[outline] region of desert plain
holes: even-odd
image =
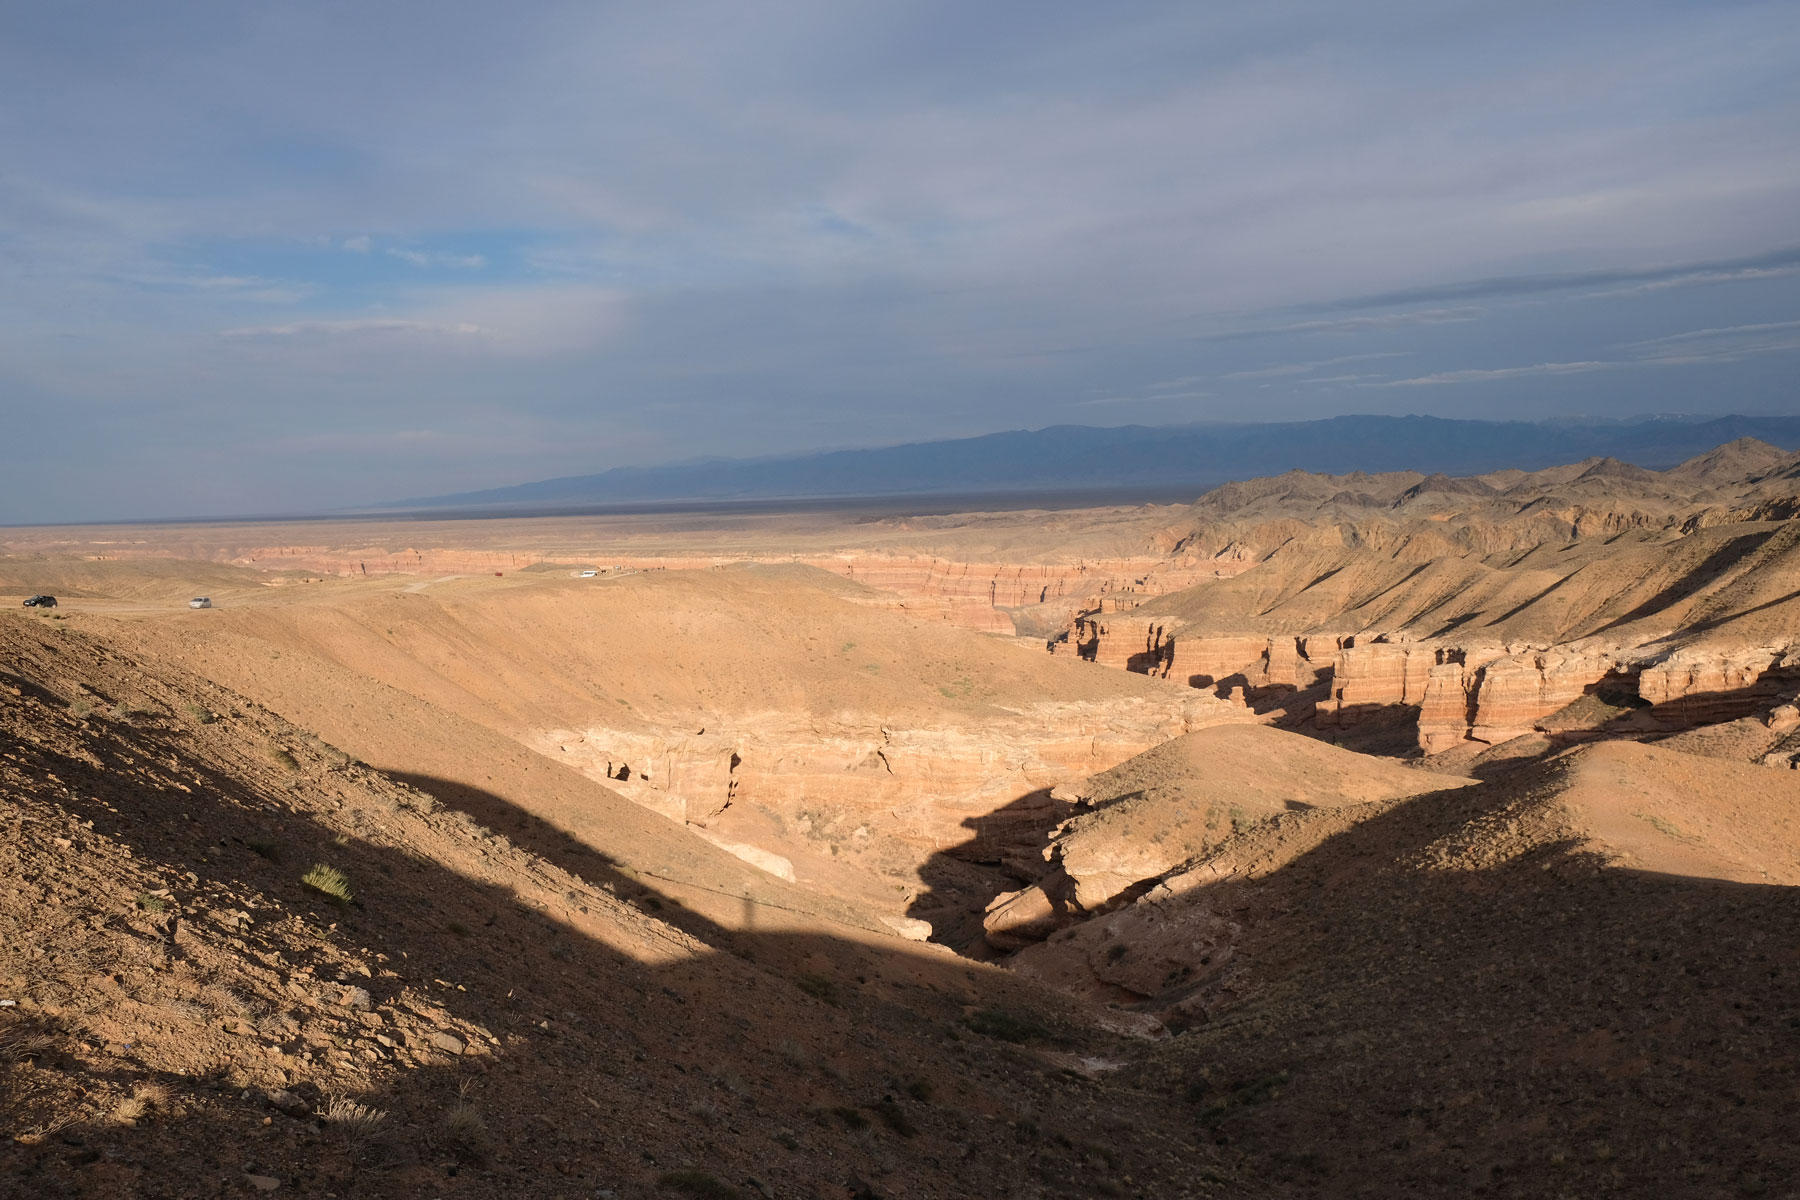
[[[1604,459],[1474,477],[1290,474],[1224,485],[1186,504],[946,513],[870,508],[18,528],[0,535],[0,1193],[18,1196],[796,1197],[1800,1195],[1800,455],[1745,439],[1663,472]]]

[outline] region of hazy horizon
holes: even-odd
[[[58,5],[9,12],[0,41],[0,417],[0,523],[322,510],[658,463],[906,443],[1044,426],[1300,420],[1351,413],[1516,419],[1800,412],[1800,32],[1783,3],[1483,6],[1388,2],[1348,10],[1314,0],[1219,11],[1151,4],[1122,15],[1073,4],[694,5],[662,9],[544,3],[505,12],[467,5]]]

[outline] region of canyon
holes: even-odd
[[[1800,456],[1745,440],[1659,473],[1608,460],[1474,477],[1289,474],[1228,484],[1185,504],[969,514],[759,513],[0,530],[0,592],[58,594],[55,611],[9,609],[0,622],[0,786],[11,887],[0,891],[1,1107],[19,1127],[3,1167],[43,1194],[156,1194],[198,1144],[220,1188],[253,1176],[297,1189],[504,1196],[547,1172],[637,1197],[706,1186],[781,1195],[1088,1195],[1425,1195],[1554,1167],[1579,1185],[1714,1196],[1796,1165],[1775,1124],[1793,1085],[1792,889],[1800,877],[1800,520]],[[394,1116],[379,1155],[335,1137],[331,1105],[351,1096]],[[1738,1095],[1713,1158],[1672,1115]]]

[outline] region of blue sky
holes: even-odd
[[[887,443],[1047,425],[1305,418],[1351,412],[1525,417],[1800,411],[1800,22],[1791,3],[1482,4],[1281,0],[1255,5],[1033,3],[481,4],[102,4],[68,0],[0,12],[0,522],[310,510],[685,458]]]

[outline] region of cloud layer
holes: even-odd
[[[1793,409],[1800,289],[1800,36],[1782,3],[1486,5],[1407,2],[1136,6],[1128,14],[1070,3],[776,3],[752,6],[539,4],[42,5],[9,14],[0,58],[0,413],[19,434],[0,445],[5,520],[308,509],[689,457],[891,442],[1064,422],[1309,417],[1341,411],[1553,414]]]

